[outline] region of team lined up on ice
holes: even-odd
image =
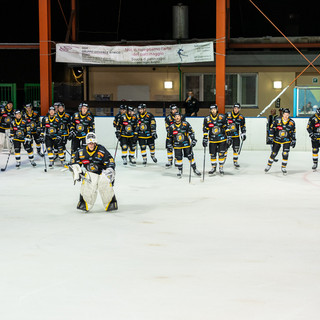
[[[28,104],[23,111],[15,111],[11,102],[6,105],[1,108],[0,121],[0,152],[1,152],[7,135],[10,141],[9,146],[13,146],[18,168],[21,162],[20,156],[21,144],[27,150],[31,165],[35,165],[33,153],[33,141],[35,141],[37,152],[42,158],[46,149],[49,161],[49,167],[53,167],[54,161],[58,158],[63,165],[66,157],[66,142],[71,139],[71,157],[73,158],[77,150],[86,145],[85,140],[87,133],[95,131],[94,118],[86,103],[81,103],[78,111],[71,116],[65,112],[64,103],[56,103],[49,108],[48,114],[41,119],[39,114]],[[203,148],[209,147],[211,166],[210,175],[215,173],[218,166],[220,174],[223,174],[223,166],[226,159],[228,148],[232,146],[234,167],[239,168],[238,157],[240,146],[246,138],[245,117],[240,114],[241,106],[236,102],[232,111],[222,114],[218,112],[218,106],[214,104],[209,107],[209,115],[203,119]],[[155,141],[157,137],[155,117],[148,111],[146,104],[140,104],[137,115],[132,106],[122,105],[114,120],[115,133],[121,147],[123,164],[127,166],[127,157],[132,165],[136,164],[135,155],[137,142],[140,146],[143,164],[147,164],[147,147],[149,148],[152,160],[157,163],[155,155]],[[166,168],[172,167],[174,157],[179,178],[182,174],[184,156],[189,159],[195,175],[202,175],[197,169],[192,149],[197,143],[193,129],[185,117],[179,113],[177,105],[170,105],[170,112],[165,118],[165,124],[167,132],[166,143],[168,161]],[[295,147],[296,141],[294,120],[290,118],[290,109],[283,109],[283,114],[273,117],[269,128],[267,144],[271,144],[272,151],[265,171],[268,172],[282,146],[282,170],[285,174],[290,147]],[[317,169],[320,134],[320,107],[309,120],[307,127],[312,143],[313,169]]]

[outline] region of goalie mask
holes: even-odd
[[[97,143],[97,139],[95,133],[91,132],[87,134],[86,137],[86,144],[88,145],[90,143],[95,143],[95,144]]]

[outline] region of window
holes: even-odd
[[[238,101],[242,106],[247,107],[257,106],[257,82],[258,78],[257,74],[226,74],[226,106],[231,106]],[[216,81],[215,74],[185,74],[185,94],[188,90],[192,90],[197,98],[201,101],[207,101],[214,102],[216,99]]]

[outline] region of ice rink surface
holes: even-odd
[[[281,161],[275,163],[268,174],[263,173],[269,156],[269,151],[243,151],[239,158],[240,170],[233,169],[230,150],[225,167],[225,176],[199,178],[193,175],[189,184],[189,166],[185,158],[183,179],[177,179],[175,168],[165,170],[166,155],[164,150],[157,151],[158,163],[152,164],[148,154],[148,167],[142,167],[140,155],[137,167],[124,167],[120,162],[120,154],[118,149],[115,190],[120,210],[113,213],[104,213],[99,195],[93,211],[87,215],[76,210],[80,184],[74,186],[70,172],[63,172],[60,165],[44,173],[44,160],[36,156],[37,168],[32,168],[24,153],[21,170],[15,169],[12,155],[6,172],[0,172],[0,199],[1,203],[0,226],[0,277],[1,281],[0,302],[0,319],[7,320],[229,320],[318,320],[320,312],[320,212],[319,208],[320,174],[312,171],[311,152],[292,151],[289,156],[287,177],[280,172]],[[197,168],[202,172],[204,151],[196,151]],[[0,156],[0,167],[4,167],[7,155]],[[207,153],[206,168],[209,169],[209,158]]]

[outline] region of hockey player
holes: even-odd
[[[146,104],[142,104],[138,106],[137,127],[139,145],[140,145],[143,162],[145,166],[147,162],[147,153],[146,149],[148,145],[149,147],[151,157],[154,163],[158,162],[155,156],[155,139],[157,139],[156,126],[156,121],[152,113],[146,111]]]
[[[36,163],[34,161],[34,157],[32,145],[31,127],[30,126],[25,119],[22,118],[21,110],[17,110],[15,113],[15,119],[11,122],[10,131],[10,140],[13,144],[15,155],[16,163],[16,167],[20,169],[21,161],[21,144],[23,144],[24,148],[27,152],[31,165],[35,167]]]
[[[23,116],[24,119],[30,127],[31,129],[31,138],[35,141],[36,145],[36,149],[39,156],[43,157],[44,155],[41,151],[41,144],[40,139],[41,129],[40,116],[38,112],[38,111],[33,110],[33,108],[32,104],[26,104],[25,109]],[[31,144],[32,146],[32,141]]]
[[[45,143],[47,152],[48,153],[49,163],[49,168],[53,169],[54,161],[54,150],[58,148],[57,143],[59,139],[60,138],[57,139],[59,133],[61,128],[61,124],[55,113],[55,108],[54,106],[50,106],[48,115],[42,118],[41,129],[40,141]]]
[[[232,143],[231,142],[232,137],[228,135],[227,123],[225,115],[218,113],[218,106],[215,104],[210,106],[210,115],[204,118],[203,127],[203,148],[207,147],[209,142],[209,151],[211,162],[211,170],[209,171],[209,175],[213,175],[216,171],[217,165],[217,153],[219,158],[219,169],[220,175],[224,175],[223,167],[225,160],[225,154],[227,149],[227,145]]]
[[[290,117],[290,111],[288,108],[284,108],[282,117],[277,117],[272,124],[270,129],[270,133],[268,138],[272,145],[272,150],[266,169],[265,167],[265,172],[269,171],[274,161],[274,159],[278,153],[281,147],[283,147],[282,160],[282,167],[281,169],[284,175],[288,174],[286,170],[290,147],[294,148],[296,144],[296,134],[295,123]]]
[[[127,110],[127,106],[125,105],[120,105],[118,113],[116,114],[114,118],[113,125],[116,129],[117,125],[117,124],[119,120],[121,115],[125,114]]]
[[[312,151],[313,164],[312,169],[315,171],[317,169],[318,163],[318,157],[320,142],[320,107],[316,108],[316,112],[313,116],[309,118],[307,126],[307,130],[311,139]]]
[[[105,210],[106,211],[112,211],[118,209],[117,201],[114,193],[113,186],[115,175],[115,161],[105,147],[97,143],[96,134],[91,132],[86,135],[86,145],[76,151],[75,158],[72,159],[72,164],[69,169],[73,172],[74,183],[77,181],[83,180],[80,191],[80,198],[77,207],[77,209],[87,212],[92,208],[96,200],[98,191],[99,191]],[[85,173],[82,172],[81,165],[86,169]]]
[[[174,122],[174,119],[175,113],[179,112],[178,107],[174,104],[173,104],[169,106],[170,110],[170,112],[165,118],[165,126],[167,134],[168,136],[169,128]],[[166,139],[166,145],[165,145],[167,152],[168,163],[166,164],[166,168],[170,168],[172,167],[173,159],[173,149],[172,145],[169,149],[168,145],[169,141],[170,140]],[[181,121],[184,121],[185,117],[184,115],[181,115]]]
[[[239,103],[235,103],[233,107],[233,111],[229,112],[226,113],[226,116],[229,133],[232,139],[232,143],[230,146],[232,145],[233,151],[233,161],[235,168],[239,168],[240,166],[238,163],[238,156],[240,145],[240,136],[243,142],[244,141],[246,140],[246,129],[245,118],[244,116],[240,114],[241,105]]]
[[[71,145],[72,157],[74,157],[77,149],[85,145],[85,138],[88,132],[95,132],[94,116],[89,111],[89,107],[87,103],[82,103],[78,106],[82,111],[77,112],[72,116],[71,121],[70,127],[69,140],[72,140]]]
[[[0,108],[0,153],[1,153],[5,145],[5,143],[10,150],[9,146],[10,126],[11,122],[15,117],[12,101],[8,101],[6,105],[6,106]]]
[[[60,160],[62,164],[65,164],[65,158],[67,139],[69,134],[69,130],[71,119],[69,113],[65,113],[65,105],[62,103],[58,103],[56,116],[60,123],[59,130],[57,137],[57,141],[58,155]]]
[[[120,116],[119,120],[116,127],[116,138],[120,141],[120,145],[122,150],[122,156],[123,164],[127,166],[127,154],[129,148],[129,160],[132,165],[136,164],[135,156],[134,158],[135,153],[138,136],[138,132],[136,131],[137,123],[137,118],[134,112],[134,108],[128,105],[126,113]]]
[[[183,157],[187,157],[193,170],[196,175],[200,176],[202,174],[196,169],[196,164],[194,160],[194,155],[192,149],[196,144],[197,140],[195,138],[194,132],[190,124],[186,120],[182,121],[182,117],[180,113],[176,112],[174,118],[174,123],[169,127],[167,139],[168,141],[167,146],[174,149],[175,159],[175,165],[178,169],[178,178],[182,178],[183,164]]]

